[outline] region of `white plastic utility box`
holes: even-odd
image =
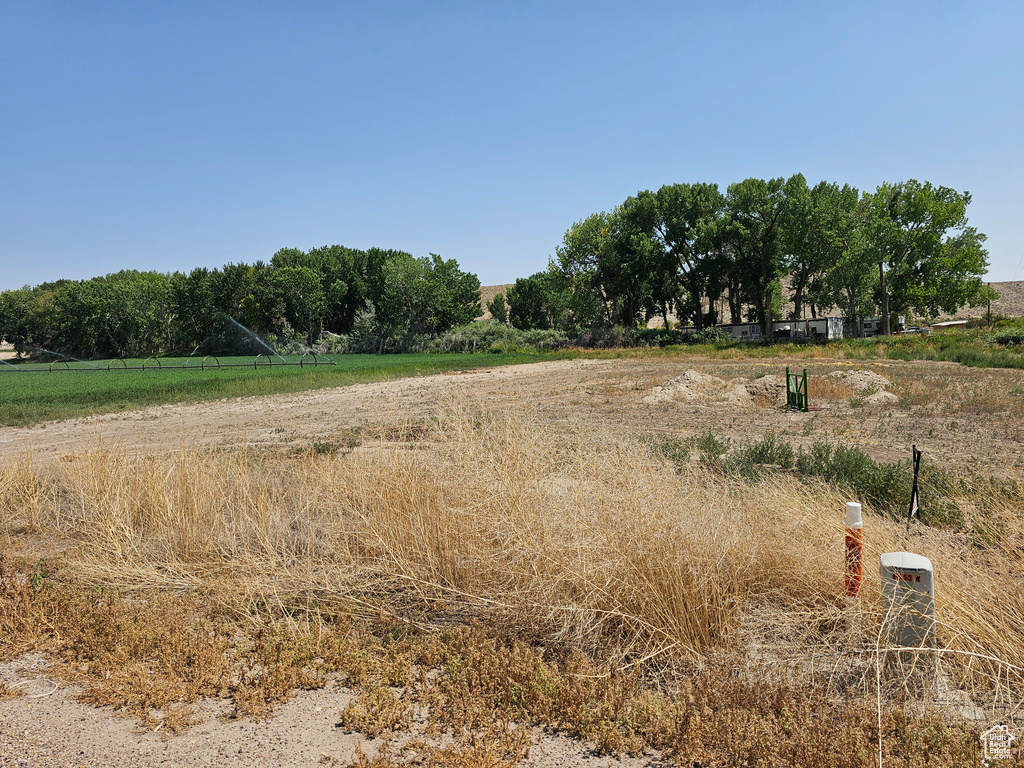
[[[921,648],[932,649],[936,647],[936,624],[933,564],[927,557],[909,552],[893,552],[880,555],[880,571],[882,582],[883,606],[887,612],[885,622],[886,638],[891,645],[908,648]]]

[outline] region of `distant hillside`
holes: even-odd
[[[999,294],[999,299],[992,302],[991,309],[994,316],[1000,314],[1013,317],[1024,317],[1024,281],[1008,281],[1006,282],[990,282],[991,287]],[[490,319],[490,313],[486,311],[486,302],[492,300],[497,293],[506,293],[511,284],[482,286],[481,292],[484,309],[483,319]],[[938,319],[942,320],[955,318],[964,319],[984,316],[988,309],[985,305],[980,307],[964,307],[955,315],[941,315]],[[792,310],[792,302],[783,309],[783,315]],[[837,308],[830,315],[840,315],[842,311]],[[661,325],[660,320],[652,321],[652,325]]]
[[[988,284],[999,294],[999,299],[992,301],[991,310],[993,315],[1000,314],[1015,317],[1021,317],[1024,313],[1024,281],[1008,281],[1006,282],[992,282]],[[964,307],[956,316],[961,319],[984,316],[988,309],[984,306],[979,307]],[[942,319],[951,319],[951,317],[942,317]]]
[[[481,286],[481,303],[484,310],[484,314],[481,319],[486,320],[491,319],[491,315],[487,310],[487,302],[492,301],[497,293],[507,293],[508,288],[515,284],[501,284],[503,285]]]

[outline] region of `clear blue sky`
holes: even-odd
[[[281,246],[382,246],[453,258],[487,284],[510,282],[543,268],[568,225],[639,191],[677,182],[730,182],[802,172],[811,183],[824,179],[873,190],[880,182],[915,178],[972,192],[970,222],[989,236],[990,280],[1024,279],[1024,2],[699,3],[273,2],[0,2],[0,290],[61,278],[84,278],[128,268],[170,271],[270,258]]]

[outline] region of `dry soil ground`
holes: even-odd
[[[600,427],[622,434],[664,434],[683,438],[711,431],[740,445],[773,430],[799,446],[823,439],[860,447],[878,460],[892,460],[909,456],[911,443],[924,450],[928,460],[951,468],[971,462],[1000,473],[1021,465],[1024,430],[1024,371],[968,368],[952,363],[885,361],[789,360],[716,360],[687,358],[558,361],[420,377],[294,394],[196,404],[171,405],[23,428],[0,428],[0,457],[9,457],[31,450],[38,456],[74,453],[95,440],[156,450],[195,445],[307,448],[314,442],[344,444],[352,439],[353,430],[380,422],[412,422],[430,417],[440,401],[459,396],[492,408],[532,406],[547,420]],[[649,402],[652,390],[691,369],[727,381],[739,378],[755,385],[760,378],[782,376],[787,365],[794,371],[808,369],[812,412],[792,412],[762,398],[738,404],[711,388],[695,399],[672,393],[658,402]],[[824,384],[827,374],[872,371],[890,380],[884,389],[896,395],[895,402],[872,404],[871,392],[844,391]]]
[[[578,424],[631,435],[658,433],[683,438],[711,431],[740,445],[773,430],[799,446],[823,439],[859,446],[878,459],[908,458],[912,442],[925,450],[926,459],[953,468],[969,465],[1000,474],[1018,472],[1024,460],[1024,371],[973,369],[945,363],[806,360],[771,361],[682,358],[637,359],[560,361],[260,398],[163,407],[23,428],[0,428],[0,461],[31,451],[40,459],[76,453],[98,440],[156,451],[197,444],[289,450],[318,443],[351,444],[359,429],[381,422],[413,422],[428,418],[445,399],[464,398],[494,409],[531,407],[552,423]],[[75,689],[61,687],[50,693],[45,659],[25,657],[0,666],[0,682],[21,683],[38,698],[21,697],[0,702],[0,768],[17,766],[224,765],[272,766],[349,763],[358,744],[372,754],[373,742],[334,727],[350,695],[342,688],[300,693],[265,723],[220,719],[223,704],[207,702],[205,722],[181,736],[137,732],[137,723],[75,701]],[[756,390],[758,380],[782,374],[786,366],[809,369],[811,404],[822,409],[806,413],[786,411],[770,397],[728,398],[728,381],[740,378]],[[589,756],[585,745],[539,734],[526,766],[656,764],[650,760],[619,761]],[[868,370],[884,376],[896,400],[873,405],[870,394],[826,383],[827,374]],[[690,369],[723,381],[685,390],[670,383]]]

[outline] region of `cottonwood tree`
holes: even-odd
[[[382,295],[374,304],[377,322],[388,336],[414,335],[425,333],[441,333],[453,327],[471,322],[483,313],[480,298],[480,283],[476,275],[461,271],[454,260],[446,260],[436,254],[418,259],[405,252],[392,252],[382,268],[384,290]]]
[[[664,256],[663,263],[672,286],[677,316],[683,319],[692,318],[696,330],[701,331],[704,325],[703,298],[717,298],[726,287],[725,275],[728,265],[722,247],[724,198],[716,184],[697,183],[666,185],[658,190],[655,199],[657,213],[653,233],[655,241]]]
[[[982,236],[967,226],[966,209],[971,200],[970,193],[911,180],[894,184],[883,183],[867,199],[866,238],[877,265],[881,312],[881,334],[891,334],[891,311],[900,312],[913,307],[940,308],[953,311],[978,289],[987,264]]]
[[[555,249],[558,267],[568,284],[572,297],[572,312],[582,326],[618,324],[620,317],[621,298],[617,291],[616,281],[618,270],[611,240],[612,214],[601,211],[575,223],[564,234],[562,243]]]
[[[850,185],[840,186],[836,183],[820,182],[811,190],[812,216],[811,237],[807,247],[815,249],[824,261],[824,272],[812,284],[813,300],[823,306],[840,306],[852,323],[855,335],[861,335],[861,319],[874,311],[874,296],[877,286],[877,274],[874,268],[874,257],[867,244],[864,222],[865,208],[860,192]]]
[[[780,280],[788,273],[789,261],[786,246],[786,229],[790,224],[790,201],[806,189],[806,181],[800,173],[787,180],[780,178],[765,180],[751,178],[728,186],[726,200],[727,215],[726,236],[736,253],[736,267],[746,297],[754,308],[756,321],[760,324],[763,336],[771,336],[771,324],[780,292]]]
[[[789,283],[793,305],[791,319],[801,319],[805,313],[805,298],[810,298],[812,316],[816,316],[816,305],[821,295],[825,276],[833,263],[829,249],[825,247],[819,236],[821,197],[826,188],[821,183],[811,190],[804,185],[797,187],[789,201],[788,225],[785,229],[784,237],[789,263]]]
[[[573,294],[564,276],[555,264],[551,262],[548,269],[525,278],[519,278],[514,285],[510,286],[506,294],[509,310],[509,323],[514,327],[520,329],[566,329],[576,323],[572,313]]]
[[[508,325],[508,308],[506,304],[504,292],[497,292],[492,300],[486,302],[487,311],[490,313],[493,321],[499,324]]]
[[[431,253],[425,261],[427,288],[426,314],[423,327],[425,332],[433,334],[442,333],[452,328],[472,322],[483,314],[480,290],[480,281],[475,274],[462,271],[454,259],[445,260],[440,255]]]
[[[309,267],[281,267],[273,271],[273,282],[277,294],[283,299],[286,319],[297,329],[301,330],[306,337],[308,345],[313,346],[323,329],[323,321],[326,298],[320,277],[315,270]]]

